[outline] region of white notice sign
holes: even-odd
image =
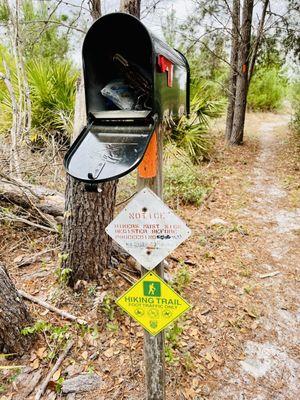
[[[107,234],[109,235],[132,256],[144,267],[150,271],[154,268],[167,256],[185,240],[190,236],[191,231],[181,219],[175,215],[171,209],[163,203],[161,199],[149,189],[145,188],[136,195],[133,199],[110,224],[106,229]]]

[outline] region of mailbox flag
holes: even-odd
[[[167,76],[168,85],[170,88],[171,86],[172,88],[173,84],[174,64],[169,60],[165,57],[161,55],[159,55],[158,58],[158,64],[160,68],[160,71],[164,73],[165,72],[167,72],[168,78]]]

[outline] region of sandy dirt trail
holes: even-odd
[[[222,137],[216,147],[216,155],[209,164],[201,165],[201,174],[207,176],[215,183],[209,197],[199,206],[180,206],[174,211],[184,219],[193,232],[192,237],[176,250],[169,259],[169,271],[171,276],[189,277],[188,283],[182,283],[182,295],[193,307],[179,322],[179,329],[167,343],[171,354],[167,363],[167,400],[300,400],[300,337],[299,320],[300,214],[299,159],[288,128],[290,116],[267,113],[247,114],[245,146],[226,147]],[[62,366],[62,375],[70,378],[93,370],[101,377],[101,387],[93,391],[76,394],[76,400],[143,400],[145,395],[143,353],[143,330],[128,317],[120,313],[108,302],[108,312],[115,309],[115,316],[112,321],[104,311],[94,314],[95,296],[88,291],[95,290],[94,282],[81,294],[57,286],[55,273],[58,257],[28,265],[26,269],[16,268],[15,258],[41,250],[42,243],[52,248],[56,245],[40,233],[24,238],[24,231],[3,226],[3,242],[16,247],[17,239],[22,246],[6,254],[5,260],[18,288],[45,299],[70,312],[91,321],[91,328],[98,318],[97,339],[89,332],[83,334],[77,329],[69,330],[79,339]],[[50,365],[47,357],[42,356],[39,370],[34,365],[39,350],[48,346],[41,335],[35,347],[19,361],[30,366],[17,378],[26,385],[11,381],[9,400],[25,399],[24,392],[30,379],[36,374],[45,376]],[[99,292],[118,297],[130,286],[123,278],[110,272]],[[45,314],[45,310],[30,304],[33,316],[61,327],[64,322],[54,314]],[[49,389],[45,399],[62,398]],[[116,323],[117,330],[106,328],[108,323]],[[216,128],[223,136],[223,125]],[[40,240],[38,247],[33,247],[34,240]],[[75,399],[71,393],[67,399]]]
[[[251,248],[247,247],[244,253],[245,258],[252,260],[255,266],[254,274],[257,296],[256,300],[260,302],[263,312],[256,330],[253,340],[247,341],[243,344],[245,359],[236,362],[231,366],[226,365],[218,374],[224,385],[210,395],[210,399],[251,400],[295,400],[300,398],[300,366],[299,362],[300,350],[299,345],[300,339],[299,320],[300,322],[299,293],[300,236],[300,208],[289,207],[288,194],[279,178],[277,160],[278,153],[281,149],[280,142],[285,139],[282,136],[282,128],[288,126],[288,117],[278,115],[274,122],[262,122],[259,129],[260,149],[250,179],[251,184],[247,190],[251,198],[251,205],[239,211],[241,220],[245,221],[257,231],[257,236]]]

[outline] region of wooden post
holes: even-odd
[[[164,346],[164,332],[160,333],[154,337],[145,331],[144,334],[144,351],[145,367],[146,389],[146,400],[165,400],[165,369]],[[163,193],[162,170],[163,138],[163,127],[159,126],[150,143],[145,156],[138,170],[137,190],[139,191],[146,187],[150,189],[162,199]],[[131,14],[140,19],[140,10],[141,0],[120,0],[120,10]],[[160,277],[164,278],[164,268],[162,262],[154,270]],[[141,275],[144,275],[149,271],[141,267]]]
[[[144,352],[145,368],[146,390],[146,400],[165,400],[166,396],[165,389],[165,366],[164,343],[164,331],[155,336],[150,335],[147,331],[144,331]],[[156,139],[157,149],[154,149],[153,146],[149,146],[151,154],[146,154],[144,160],[140,166],[139,171],[147,169],[147,164],[144,162],[148,163],[150,173],[147,178],[147,172],[142,174],[139,172],[138,176],[137,187],[139,191],[146,187],[150,188],[154,192],[162,199],[163,195],[162,157],[163,153],[163,127],[159,126],[156,132]],[[154,270],[160,277],[164,278],[164,266],[162,261]],[[145,275],[149,271],[141,267],[141,276]],[[153,169],[153,160],[157,167]],[[150,160],[153,156],[155,159]],[[154,175],[153,171],[155,171],[155,177]]]

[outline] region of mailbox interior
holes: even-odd
[[[152,40],[147,30],[140,21],[130,15],[118,13],[109,14],[96,21],[87,33],[83,46],[83,61],[87,114],[102,111],[110,111],[111,109],[105,97],[101,94],[101,90],[111,81],[122,77],[120,70],[112,58],[117,54],[122,55],[126,60],[139,66],[143,69],[153,88],[153,82],[154,75],[153,66],[153,62]],[[147,103],[149,108],[153,108],[153,90]]]

